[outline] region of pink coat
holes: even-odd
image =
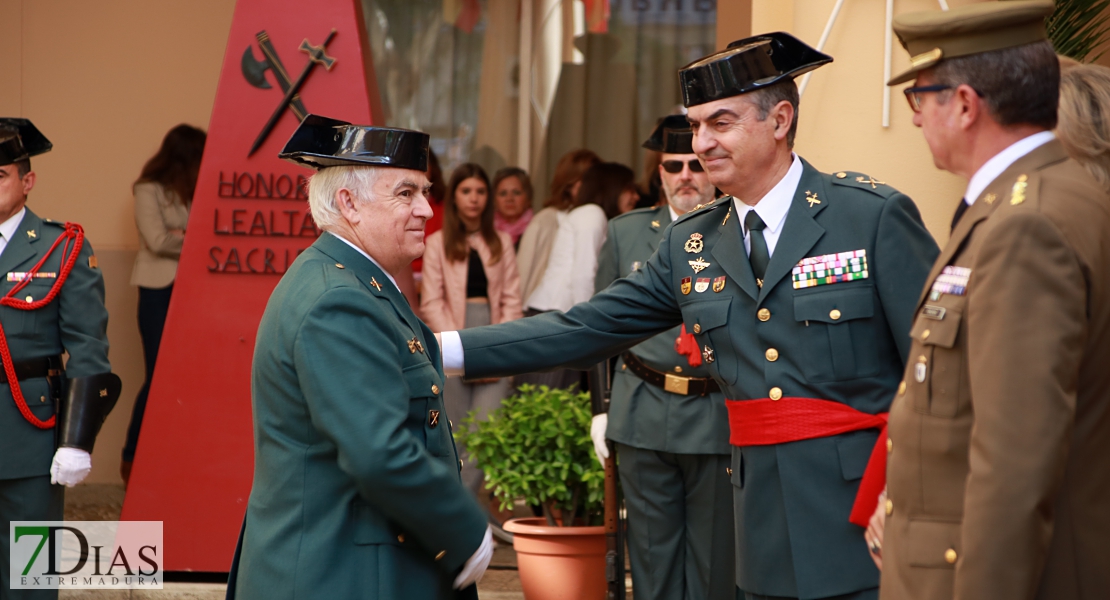
[[[468,261],[448,261],[445,254],[443,231],[437,231],[426,239],[422,277],[421,310],[423,319],[433,332],[452,331],[464,328],[466,311],[466,286],[468,274]],[[488,282],[488,293],[492,325],[518,319],[523,316],[519,274],[514,250],[509,234],[498,232],[502,245],[502,257],[496,264],[490,264],[491,254],[488,246],[480,234],[471,234],[467,239],[469,246],[477,251],[483,264]]]

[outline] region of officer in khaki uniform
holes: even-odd
[[[910,55],[913,68],[892,80],[891,85],[916,80],[906,92],[938,167],[970,179],[967,193],[957,209],[951,237],[932,269],[916,309],[909,362],[889,419],[889,470],[882,558],[882,599],[984,600],[1105,598],[1110,592],[1110,199],[1080,165],[1068,157],[1054,136],[1059,76],[1057,59],[1045,35],[1044,20],[1054,9],[1050,1],[975,3],[949,11],[905,14],[893,26]]]
[[[392,278],[423,252],[423,226],[431,214],[427,176],[428,135],[415,131],[360,126],[309,114],[296,131],[280,156],[319,169],[309,182],[309,206],[324,234],[294,262],[275,288],[260,323],[252,367],[255,462],[253,486],[229,579],[228,596],[249,600],[340,598],[438,600],[476,597],[475,586],[492,557],[492,541],[485,512],[461,483],[459,461],[443,399],[439,349],[431,332],[415,315]]]
[[[619,471],[628,514],[629,551],[634,595],[638,600],[733,600],[735,593],[732,489],[727,472],[729,466],[728,419],[723,395],[692,334],[677,326],[626,351],[616,360],[609,413],[595,416],[592,434],[601,462],[609,454],[603,438],[616,442]],[[595,280],[597,292],[643,267],[657,248],[667,226],[679,216],[713,200],[715,191],[691,147],[692,132],[683,114],[664,117],[643,147],[663,153],[659,169],[667,204],[633,211],[611,219]]]
[[[786,33],[773,33],[736,41],[728,48],[680,70],[680,81],[694,135],[692,146],[716,186],[731,195],[681,217],[666,229],[655,254],[640,268],[565,313],[549,313],[511,323],[442,334],[445,366],[473,377],[501,376],[567,364],[581,369],[682,323],[694,337],[703,359],[725,394],[730,425],[731,463],[726,471],[733,487],[737,592],[745,600],[780,598],[859,600],[876,598],[879,576],[861,535],[882,487],[883,469],[873,468],[876,443],[905,365],[914,304],[938,249],[910,199],[879,179],[848,171],[824,174],[792,152],[798,100],[793,78],[832,60]]]

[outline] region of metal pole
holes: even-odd
[[[518,134],[517,165],[529,172],[533,172],[531,162],[531,115],[533,44],[533,9],[535,0],[520,0],[520,27],[518,81]]]
[[[883,80],[881,83],[883,87],[883,100],[882,127],[886,128],[890,128],[891,88],[885,84],[890,80],[892,64],[892,40],[893,36],[892,29],[893,7],[893,0],[886,0],[885,33],[884,42],[885,46]]]
[[[816,48],[819,52],[823,50],[843,4],[845,0],[837,0],[827,22],[824,30]],[[805,74],[799,89],[799,96],[804,94],[813,71]]]

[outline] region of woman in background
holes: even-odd
[[[1080,64],[1061,60],[1061,77],[1058,115],[1057,136],[1070,156],[1085,167],[1092,177],[1106,189],[1110,190],[1110,68],[1092,64]]]
[[[138,319],[145,364],[145,380],[136,398],[122,454],[121,475],[126,485],[130,474],[175,278],[207,134],[202,130],[183,124],[175,127],[166,134],[157,153],[147,161],[133,187],[135,202],[135,219],[139,234],[139,247],[130,283],[139,287]]]
[[[509,234],[515,247],[519,246],[519,240],[533,217],[532,203],[533,199],[533,188],[529,177],[525,171],[517,167],[505,167],[495,173],[492,184],[495,207],[494,225],[497,230]]]
[[[578,203],[583,204],[598,204],[604,211],[608,220],[634,209],[640,198],[639,191],[636,186],[634,171],[623,164],[606,162],[594,165],[582,176],[582,184],[578,193]]]
[[[435,333],[510,321],[522,317],[518,274],[515,254],[509,234],[494,230],[494,204],[489,197],[489,180],[483,169],[476,164],[466,163],[455,169],[448,183],[442,229],[427,238],[424,261],[421,309],[424,321]],[[444,402],[449,415],[460,420],[472,410],[477,410],[478,420],[484,420],[489,411],[496,408],[511,391],[509,378],[470,380],[451,377],[444,384]],[[489,499],[482,493],[483,477],[478,465],[460,448],[463,461],[462,482],[479,497]]]

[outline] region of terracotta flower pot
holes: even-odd
[[[513,546],[516,551],[520,580],[526,600],[602,600],[606,593],[605,562],[606,544],[604,526],[576,527],[554,527],[546,525],[545,518],[515,518],[504,524],[504,529],[514,534]]]

